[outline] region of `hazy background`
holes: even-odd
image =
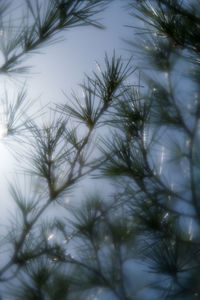
[[[62,103],[68,100],[63,95],[63,91],[70,96],[72,89],[76,92],[82,92],[78,84],[82,82],[84,78],[84,73],[91,74],[93,70],[97,71],[96,62],[102,63],[104,61],[105,51],[110,57],[115,49],[116,55],[121,55],[125,61],[130,57],[130,53],[126,50],[127,46],[122,40],[131,36],[131,31],[124,25],[132,24],[132,20],[124,6],[129,1],[114,0],[103,13],[99,15],[99,19],[106,28],[105,30],[101,30],[91,27],[80,27],[67,30],[60,35],[62,41],[52,45],[42,48],[39,54],[34,54],[25,61],[26,65],[32,66],[30,73],[22,76],[14,76],[10,78],[1,76],[0,83],[0,87],[1,95],[3,95],[4,89],[8,90],[11,96],[15,96],[17,91],[21,89],[25,83],[27,91],[27,98],[34,100],[36,110],[50,103]],[[12,181],[15,171],[23,163],[23,157],[17,161],[13,159],[5,145],[4,141],[0,141],[0,163],[1,167],[0,178],[0,193],[2,217],[0,224],[4,226],[9,211],[13,211],[13,203],[9,195],[7,181]],[[86,193],[94,188],[94,183],[86,179],[79,184],[79,191]],[[95,181],[95,188],[98,192],[99,186]],[[107,190],[104,185],[104,192]],[[19,173],[17,177],[22,176]]]

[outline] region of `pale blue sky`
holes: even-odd
[[[34,54],[25,62],[33,67],[30,74],[26,76],[16,76],[13,80],[1,78],[0,84],[1,90],[6,81],[6,88],[11,92],[21,87],[26,80],[28,98],[34,99],[39,98],[40,107],[48,103],[60,103],[64,101],[62,90],[70,95],[72,89],[79,90],[78,84],[82,82],[84,78],[84,73],[90,74],[93,70],[97,71],[95,61],[103,62],[105,54],[112,55],[114,48],[117,55],[122,55],[124,59],[128,59],[130,54],[125,50],[126,46],[122,39],[131,35],[130,30],[123,26],[131,22],[127,11],[121,7],[128,1],[114,0],[104,12],[99,16],[102,22],[106,27],[105,31],[90,27],[80,27],[68,30],[62,34],[64,41],[45,47],[40,51],[44,54]],[[0,224],[1,230],[7,222],[8,216],[8,211],[13,212],[13,203],[10,198],[8,192],[8,187],[6,183],[7,178],[11,179],[14,172],[14,161],[4,145],[0,142],[0,162],[1,166],[0,181],[1,207],[1,214],[2,216]],[[18,165],[22,164],[19,159]]]
[[[130,36],[130,30],[123,25],[127,24],[131,22],[127,11],[121,7],[126,3],[126,1],[114,0],[104,12],[99,16],[102,20],[102,23],[106,26],[106,30],[99,30],[93,27],[80,27],[69,30],[63,33],[64,41],[45,48],[42,50],[43,54],[35,55],[29,60],[30,64],[34,66],[33,72],[36,72],[29,81],[29,89],[30,95],[38,96],[41,92],[42,94],[43,101],[47,101],[60,102],[62,96],[61,89],[70,94],[72,88],[76,91],[78,83],[81,83],[84,77],[84,73],[89,73],[96,68],[95,61],[103,62],[105,52],[112,55],[114,48],[117,54],[121,54],[124,58],[130,56],[128,52],[124,50],[127,47],[121,39]]]
[[[95,61],[102,62],[104,61],[105,52],[112,56],[114,48],[117,55],[121,55],[126,60],[130,57],[130,53],[124,49],[128,47],[121,39],[131,36],[131,30],[125,27],[126,24],[130,24],[132,20],[127,11],[122,7],[129,1],[113,0],[106,10],[99,15],[102,24],[106,26],[106,30],[99,30],[93,27],[77,27],[63,32],[63,41],[43,48],[39,54],[33,54],[30,58],[26,60],[26,64],[33,66],[29,75],[21,76],[14,76],[12,80],[2,77],[0,82],[1,90],[6,82],[6,88],[11,92],[15,93],[16,89],[21,88],[26,80],[28,96],[32,100],[37,99],[40,108],[50,102],[53,103],[60,103],[67,100],[63,96],[62,91],[66,92],[69,96],[72,89],[79,91],[78,84],[82,82],[84,78],[84,73],[90,74],[93,70],[97,71]],[[11,180],[15,170],[14,165],[15,163],[3,144],[1,142],[0,147],[0,162],[1,166],[0,183],[0,192],[3,196],[1,200],[1,210],[5,212],[4,217],[7,218],[6,210],[12,210],[12,204],[9,199],[8,190],[6,183],[7,178]],[[22,164],[19,160],[18,165]],[[4,223],[4,219],[0,222]]]

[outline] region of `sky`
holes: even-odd
[[[63,94],[63,92],[70,96],[72,90],[79,93],[82,91],[79,85],[84,80],[84,74],[91,74],[93,70],[97,71],[96,61],[102,63],[106,52],[110,57],[115,49],[116,55],[121,55],[125,61],[129,59],[130,55],[129,51],[127,50],[128,46],[122,40],[132,38],[132,31],[125,26],[133,23],[132,18],[128,15],[128,11],[121,7],[129,1],[127,0],[113,0],[105,12],[100,15],[102,24],[106,26],[106,30],[100,30],[90,27],[80,27],[68,30],[62,34],[63,41],[43,48],[40,53],[32,55],[25,63],[32,66],[31,72],[24,76],[17,76],[13,79],[3,78],[0,82],[0,89],[5,85],[9,92],[14,94],[17,89],[19,89],[26,83],[27,93],[28,99],[32,99],[35,103],[37,107],[42,107],[50,103],[63,103],[67,101]],[[15,166],[21,164],[20,159],[16,162],[12,157],[3,141],[0,141],[0,163],[1,167],[0,180],[1,210],[2,219],[1,217],[0,225],[5,225],[8,215],[8,211],[13,212],[13,204],[8,194],[8,190],[7,179],[11,179],[15,172]],[[81,182],[75,196],[78,198],[94,188],[94,186],[103,193],[108,192],[108,187],[104,185],[104,190],[93,181],[88,179]],[[139,273],[137,286],[139,283],[139,277],[142,277],[142,270],[140,274],[139,266],[135,265],[138,275]],[[102,299],[106,300],[106,296],[110,299],[110,295],[103,295]],[[131,265],[130,269],[133,269],[133,265]],[[143,294],[141,299],[145,299]]]
[[[43,101],[51,101],[55,102],[62,101],[62,95],[61,91],[63,90],[69,95],[72,89],[78,90],[77,89],[78,84],[81,83],[84,77],[84,73],[91,73],[92,70],[96,69],[95,61],[102,62],[106,53],[112,55],[114,48],[117,54],[127,57],[131,55],[125,50],[126,46],[122,40],[124,38],[128,36],[128,30],[124,25],[128,23],[128,14],[126,10],[122,8],[124,1],[114,0],[109,6],[106,11],[99,15],[99,18],[102,19],[102,23],[106,26],[106,30],[100,30],[93,27],[80,27],[67,30],[63,35],[64,41],[45,48],[42,55],[35,55],[29,62],[34,66],[33,71],[37,73],[31,77],[29,88],[29,92],[36,97],[42,92]]]
[[[125,26],[133,23],[132,19],[123,7],[129,0],[113,0],[107,9],[100,16],[102,24],[106,26],[105,31],[90,27],[79,27],[68,30],[62,34],[63,39],[61,42],[45,47],[38,53],[33,55],[26,60],[26,64],[32,66],[31,73],[21,76],[17,76],[11,79],[7,78],[0,79],[0,88],[6,87],[13,94],[25,84],[27,89],[27,97],[35,102],[37,107],[43,107],[50,103],[64,103],[66,99],[63,94],[63,92],[70,96],[72,90],[79,93],[82,89],[78,86],[84,80],[84,74],[91,74],[93,70],[97,71],[96,62],[102,63],[106,52],[110,57],[115,49],[116,55],[121,55],[126,62],[131,56],[127,46],[122,39],[127,39],[132,38],[132,31]],[[8,193],[8,187],[7,180],[11,179],[15,173],[15,167],[21,164],[20,159],[16,162],[12,157],[3,141],[0,141],[0,163],[1,167],[0,180],[1,210],[2,215],[0,226],[4,226],[13,209],[13,204]],[[93,189],[94,182],[88,179],[82,181],[76,194],[77,199],[81,195],[87,194],[87,191]],[[140,285],[140,277],[143,278],[143,271],[135,264],[135,268],[138,274],[138,282],[134,283],[138,286]],[[107,300],[112,298],[109,294],[103,294],[101,300]],[[107,187],[103,190],[96,183],[94,187],[106,194]],[[128,269],[131,279],[131,274],[133,265]],[[141,299],[146,299],[143,294]]]
[[[0,85],[1,91],[6,88],[9,93],[15,95],[17,90],[21,89],[25,83],[27,91],[27,98],[33,100],[38,108],[43,107],[50,103],[63,103],[67,100],[63,95],[63,91],[69,96],[73,90],[79,93],[80,89],[79,84],[83,81],[85,73],[90,75],[93,70],[97,71],[96,62],[102,63],[106,52],[110,57],[115,49],[116,54],[122,56],[125,61],[130,57],[130,53],[126,50],[128,46],[121,40],[130,37],[130,30],[125,25],[133,23],[127,12],[123,7],[126,1],[118,0],[114,0],[109,5],[107,9],[98,16],[102,23],[107,28],[104,30],[100,30],[93,27],[79,27],[68,30],[62,33],[62,41],[52,45],[42,48],[40,52],[32,55],[26,60],[26,65],[32,66],[30,73],[22,76],[17,75],[12,78],[2,77],[0,81]],[[14,176],[16,168],[22,164],[20,160],[14,160],[3,140],[0,143],[0,165],[1,163],[0,186],[2,219],[0,223],[4,226],[7,217],[13,210],[13,204],[8,193],[8,186],[7,182]],[[85,192],[90,187],[91,181],[84,181],[81,187]]]
[[[105,31],[90,27],[79,27],[68,30],[62,34],[63,39],[61,42],[42,48],[41,53],[34,54],[26,60],[26,64],[32,66],[30,73],[22,76],[17,76],[10,78],[1,76],[0,83],[1,92],[5,87],[9,93],[15,95],[17,90],[26,85],[28,99],[32,99],[38,107],[42,107],[50,103],[62,103],[67,100],[63,95],[63,90],[67,95],[71,95],[72,90],[80,92],[79,84],[83,81],[85,73],[90,75],[93,70],[97,71],[96,62],[102,63],[106,52],[110,57],[115,49],[116,55],[121,55],[125,61],[130,57],[130,53],[126,49],[126,44],[121,40],[129,36],[129,29],[124,26],[131,23],[131,19],[128,15],[128,12],[122,7],[126,1],[118,0],[114,0],[104,12],[100,16],[102,24],[106,26]],[[20,159],[18,161],[14,160],[3,139],[0,142],[0,163],[1,167],[0,178],[1,211],[0,232],[4,229],[8,220],[15,216],[14,208],[8,189],[8,181],[12,181],[13,177],[24,176],[20,174],[15,175],[15,171],[22,162]],[[80,188],[85,191],[90,188],[91,181],[84,181]]]

